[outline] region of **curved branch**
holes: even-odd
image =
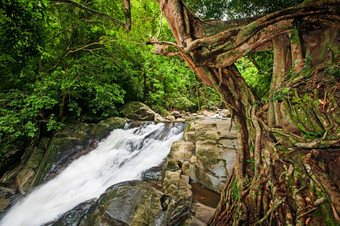
[[[101,11],[93,9],[87,6],[72,0],[51,0],[49,1],[56,2],[67,3],[72,5],[78,8],[97,15],[102,16],[110,20],[116,24],[124,28],[129,32],[131,28],[131,15],[130,4],[130,0],[123,0],[123,9],[125,17],[125,23]]]
[[[308,18],[314,16],[327,15],[337,15],[340,7],[334,3],[330,5],[325,4],[313,5],[303,4],[296,7],[289,8],[266,16],[252,22],[245,26],[229,29],[212,36],[194,40],[187,46],[186,51],[189,52],[193,52],[197,62],[210,60],[217,62],[215,64],[209,65],[215,67],[225,67],[230,65],[236,61],[236,60],[265,43],[269,41],[276,36],[291,30],[294,28],[293,23],[294,19]]]

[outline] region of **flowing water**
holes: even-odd
[[[99,144],[97,148],[86,155],[81,157],[74,161],[57,176],[56,178],[37,188],[30,194],[22,200],[17,203],[3,218],[0,223],[1,226],[34,226],[46,224],[72,208],[85,201],[94,198],[98,198],[109,187],[114,184],[124,181],[140,179],[143,172],[152,167],[161,164],[169,152],[172,142],[181,138],[184,128],[184,124],[167,125],[162,123],[148,123],[138,127],[113,130],[109,136]]]

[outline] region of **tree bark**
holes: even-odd
[[[234,26],[227,22],[203,21],[196,17],[182,0],[157,0],[178,44],[168,43],[177,48],[177,53],[202,80],[217,90],[223,102],[227,105],[234,116],[238,127],[239,146],[237,160],[222,195],[215,214],[208,225],[273,225],[338,224],[340,209],[340,164],[339,96],[340,16],[340,1],[313,1],[267,15],[261,18],[244,20]],[[234,64],[236,60],[253,51],[271,46],[274,53],[274,71],[268,100],[260,100],[250,89]]]

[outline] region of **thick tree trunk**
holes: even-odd
[[[209,225],[276,225],[335,224],[340,223],[340,174],[340,137],[339,86],[340,30],[339,1],[315,1],[280,11],[255,20],[245,20],[229,29],[233,24],[222,22],[205,22],[198,19],[187,7],[182,0],[157,0],[177,40],[177,44],[166,42],[153,43],[172,45],[178,49],[177,53],[199,76],[203,81],[217,90],[225,104],[229,107],[238,125],[239,139],[238,158],[222,195],[221,200],[214,216],[210,221]],[[260,100],[252,92],[233,63],[247,53],[269,47],[274,51],[274,71],[268,101]]]

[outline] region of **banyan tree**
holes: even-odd
[[[217,90],[222,100],[230,110],[238,129],[239,145],[236,163],[222,193],[221,199],[214,216],[209,221],[209,225],[333,225],[340,224],[340,113],[339,109],[340,83],[340,4],[340,0],[310,1],[258,17],[230,21],[202,20],[181,0],[158,0],[159,6],[171,29],[177,43],[159,41],[153,37],[147,44],[155,45],[155,53],[166,56],[176,56],[182,58],[193,71],[207,84]],[[260,98],[251,89],[234,64],[237,60],[249,54],[261,51],[273,51],[273,71],[267,99]],[[130,0],[123,0],[125,22],[118,21],[113,18],[107,17],[128,31],[131,27],[130,12]],[[61,0],[75,5],[86,10],[86,6],[81,5],[71,0]]]
[[[239,145],[237,161],[226,185],[216,212],[208,225],[275,225],[336,224],[340,222],[340,135],[339,86],[340,74],[339,70],[340,50],[340,1],[312,1],[288,8],[260,17],[229,21],[204,21],[197,17],[182,0],[158,0],[161,9],[172,31],[177,43],[161,42],[153,42],[161,55],[176,55],[183,59],[189,66],[203,81],[217,90],[222,100],[231,111],[238,129]],[[267,100],[260,99],[248,86],[235,65],[235,61],[251,52],[273,50],[273,72]],[[158,45],[170,45],[174,52]]]

